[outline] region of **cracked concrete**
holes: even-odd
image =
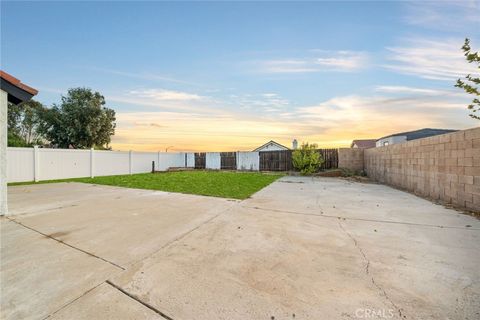
[[[2,247],[1,296],[2,318],[12,319],[216,319],[362,319],[367,310],[387,319],[478,319],[480,315],[480,224],[478,220],[386,186],[356,183],[334,178],[285,177],[242,202],[169,193],[77,184],[53,184],[9,188],[11,207],[18,214],[2,221]]]
[[[377,284],[374,277],[370,275],[370,271],[369,269],[370,265],[370,261],[367,257],[362,249],[358,244],[357,240],[343,227],[341,223],[341,218],[338,224],[342,231],[346,233],[352,240],[355,246],[358,250],[362,257],[365,262],[365,273],[371,277],[372,284],[382,293],[388,302],[390,302],[398,314],[400,318],[403,318],[402,311],[391,299],[385,291],[381,286]]]

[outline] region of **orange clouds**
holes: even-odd
[[[293,108],[290,112],[261,114],[234,112],[216,105],[219,110],[218,115],[210,111],[191,113],[163,111],[117,113],[117,131],[112,140],[112,148],[122,150],[163,150],[168,146],[175,146],[169,150],[184,151],[218,151],[251,150],[271,139],[290,147],[292,139],[317,143],[322,147],[348,147],[352,139],[378,138],[384,135],[400,131],[412,130],[427,127],[461,129],[478,125],[475,121],[468,118],[465,106],[465,97],[455,91],[434,91],[420,88],[394,87],[378,87],[379,96],[346,96],[334,98],[312,106]]]

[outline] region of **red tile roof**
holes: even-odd
[[[1,70],[0,71],[0,77],[6,81],[10,83],[20,89],[27,92],[32,95],[36,95],[38,92],[39,91],[35,89],[22,83],[21,82],[20,80],[5,72]]]
[[[352,148],[355,144],[358,148],[372,148],[376,146],[376,139],[365,139],[363,140],[353,140],[351,146]]]

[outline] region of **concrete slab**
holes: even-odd
[[[2,292],[10,293],[1,302],[10,308],[6,318],[38,318],[37,314],[53,313],[59,319],[124,318],[148,318],[163,314],[174,319],[359,319],[371,317],[393,319],[480,319],[480,225],[479,220],[383,185],[364,184],[329,178],[285,177],[244,201],[234,202],[221,199],[151,191],[76,184],[37,185],[10,189],[11,208],[18,214],[10,218],[65,243],[56,242],[13,222],[5,236],[10,244],[19,244],[17,250],[2,245],[2,259],[6,252],[9,262],[5,271],[2,263]],[[81,274],[87,266],[84,259],[97,261],[100,265],[88,265],[100,282],[85,285],[69,278],[77,269]],[[83,256],[78,269],[72,260],[55,260],[56,255],[70,257],[62,252],[66,247]],[[64,282],[61,286],[48,280],[57,273],[66,273]],[[39,289],[49,294],[39,299],[29,291],[24,301],[21,293],[29,290],[37,294]],[[17,277],[14,268],[25,264],[34,267],[25,268]],[[37,234],[43,241],[29,236],[23,241],[24,234]],[[51,251],[53,258],[47,259],[43,253]],[[96,254],[96,258],[78,250]],[[126,270],[118,272],[117,264]],[[107,278],[110,284],[99,284]],[[102,270],[105,265],[114,269]]]
[[[144,258],[166,244],[215,216],[238,202],[219,198],[153,191],[74,183],[55,184],[13,187],[9,189],[12,203],[11,212],[15,214],[12,218],[23,224],[59,240],[101,257],[123,267],[134,261]],[[53,201],[49,201],[49,194],[52,194]]]
[[[165,318],[114,288],[107,283],[103,283],[77,300],[73,303],[55,313],[50,319],[54,320],[58,320],[62,319],[66,320],[81,319],[87,320],[98,319],[106,320],[131,319],[140,319],[151,320],[158,319],[165,320]]]
[[[358,258],[358,253],[349,237],[338,229],[337,221],[327,220],[319,222],[317,217],[304,216],[300,219],[294,215],[279,215],[275,213],[258,213],[251,209],[239,208],[234,212],[223,215],[149,258],[140,262],[111,281],[175,319],[334,319],[353,314],[357,308],[388,309],[393,308],[363,271],[364,261]]]
[[[242,204],[245,206],[289,212],[346,217],[352,219],[363,219],[375,221],[379,220],[386,221],[438,226],[438,225],[463,228],[468,224],[473,228],[480,228],[480,220],[463,214],[414,195],[384,185],[361,183],[338,178],[304,177],[294,177],[286,176],[257,193],[251,198]]]
[[[121,270],[117,267],[34,232],[4,218],[1,218],[1,269],[0,273],[1,281],[1,319],[42,319],[69,303]]]
[[[479,236],[478,221],[396,190],[376,185],[357,184],[337,179],[311,179],[288,177],[268,187],[226,214],[203,226],[183,239],[133,267],[112,280],[121,287],[160,309],[175,319],[213,319],[275,318],[281,319],[294,317],[318,319],[323,318],[357,317],[364,310],[380,311],[398,318],[404,317],[437,318],[447,315],[454,319],[462,319],[466,316],[475,317],[478,311],[479,273],[476,267],[480,262],[478,252]],[[365,198],[349,196],[366,190]],[[400,200],[403,210],[400,215],[395,207]],[[427,294],[432,287],[437,291],[435,295]],[[316,189],[326,186],[328,191],[324,193]],[[375,201],[374,206],[369,206],[370,201]]]
[[[369,266],[369,273],[375,281],[388,295],[390,300],[397,305],[408,318],[419,319],[477,319],[480,315],[480,231],[466,228],[462,229],[452,228],[436,228],[405,224],[394,224],[360,221],[346,219],[339,221],[343,229],[355,243],[360,253]]]

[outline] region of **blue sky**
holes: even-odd
[[[453,87],[455,79],[469,72],[478,72],[464,61],[460,48],[465,37],[470,37],[474,48],[480,48],[480,1],[434,2],[355,2],[17,2],[1,2],[1,68],[39,90],[38,100],[48,105],[59,101],[69,87],[87,86],[104,94],[110,107],[117,111],[117,132],[112,142],[113,149],[160,150],[173,144],[177,150],[248,150],[270,139],[289,145],[291,140],[315,142],[322,146],[345,146],[353,139],[378,137],[395,132],[426,127],[465,128],[478,126],[478,121],[469,118],[465,107],[469,98]]]

